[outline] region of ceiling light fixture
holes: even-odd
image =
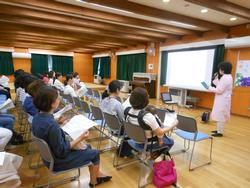
[[[164,3],[166,3],[170,2],[170,0],[163,0]]]
[[[208,11],[209,10],[205,8],[201,10],[201,13],[207,13]]]
[[[168,21],[174,25],[179,26],[193,28],[197,28],[197,26],[193,25],[180,22],[176,21]]]
[[[236,21],[237,19],[237,17],[232,17],[231,16],[230,21]]]
[[[117,11],[129,14],[135,14],[135,13],[128,11],[120,9],[110,7],[98,4],[94,3],[87,2],[80,0],[76,0],[82,3],[88,4],[91,5],[98,7],[107,9],[115,11]]]

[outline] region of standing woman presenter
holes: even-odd
[[[231,74],[232,68],[232,64],[229,62],[223,62],[218,65],[219,72],[213,81],[213,84],[217,87],[210,87],[209,89],[210,91],[215,93],[215,96],[214,103],[211,115],[212,120],[216,121],[217,123],[217,130],[215,131],[211,131],[213,132],[212,136],[217,137],[222,137],[224,133],[224,127],[226,122],[230,119],[231,99],[233,83],[233,79]]]

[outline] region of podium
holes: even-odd
[[[150,98],[155,98],[156,96],[156,74],[148,73],[133,73],[133,81],[131,81],[132,89],[132,90],[137,87],[141,87],[146,89],[148,92]]]

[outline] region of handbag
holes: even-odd
[[[155,162],[153,166],[153,173],[154,171],[153,177],[153,181],[154,185],[158,188],[163,188],[170,185],[175,185],[177,181],[177,175],[173,158],[169,155],[170,160],[166,160],[165,155],[163,160],[159,162]]]

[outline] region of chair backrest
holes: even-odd
[[[135,125],[129,122],[125,122],[124,124],[125,132],[128,137],[132,139],[136,142],[140,143],[144,143],[148,141],[147,140],[145,133],[145,129],[144,131],[140,126],[136,125]]]
[[[177,115],[177,118],[179,123],[177,124],[177,128],[181,130],[194,133],[198,131],[197,128],[197,124],[195,119],[194,118],[181,115]]]
[[[162,122],[164,122],[165,118],[166,110],[158,108],[156,108],[156,113],[157,115],[161,121]]]
[[[93,90],[93,96],[98,99],[100,100],[101,96],[100,98],[100,94],[98,90]]]
[[[91,113],[92,111],[92,116],[94,119],[95,120],[104,120],[103,112],[102,112],[101,108],[93,105],[90,105]]]
[[[93,90],[91,88],[87,88],[87,94],[86,92],[87,96],[93,96]]]
[[[74,105],[73,97],[69,94],[64,94],[64,98],[70,103]]]
[[[86,101],[80,101],[82,104],[82,110],[86,113],[91,113],[91,111],[89,105]]]
[[[54,159],[52,155],[52,153],[47,143],[42,139],[38,138],[32,134],[32,139],[37,146],[40,152],[41,158],[46,161],[50,163],[53,163],[54,165]]]
[[[105,121],[108,127],[113,130],[118,130],[116,131],[120,130],[120,128],[122,125],[117,117],[117,116],[104,112],[103,114],[104,116]]]
[[[83,109],[81,101],[79,97],[73,97],[73,100],[76,107],[80,109]]]

